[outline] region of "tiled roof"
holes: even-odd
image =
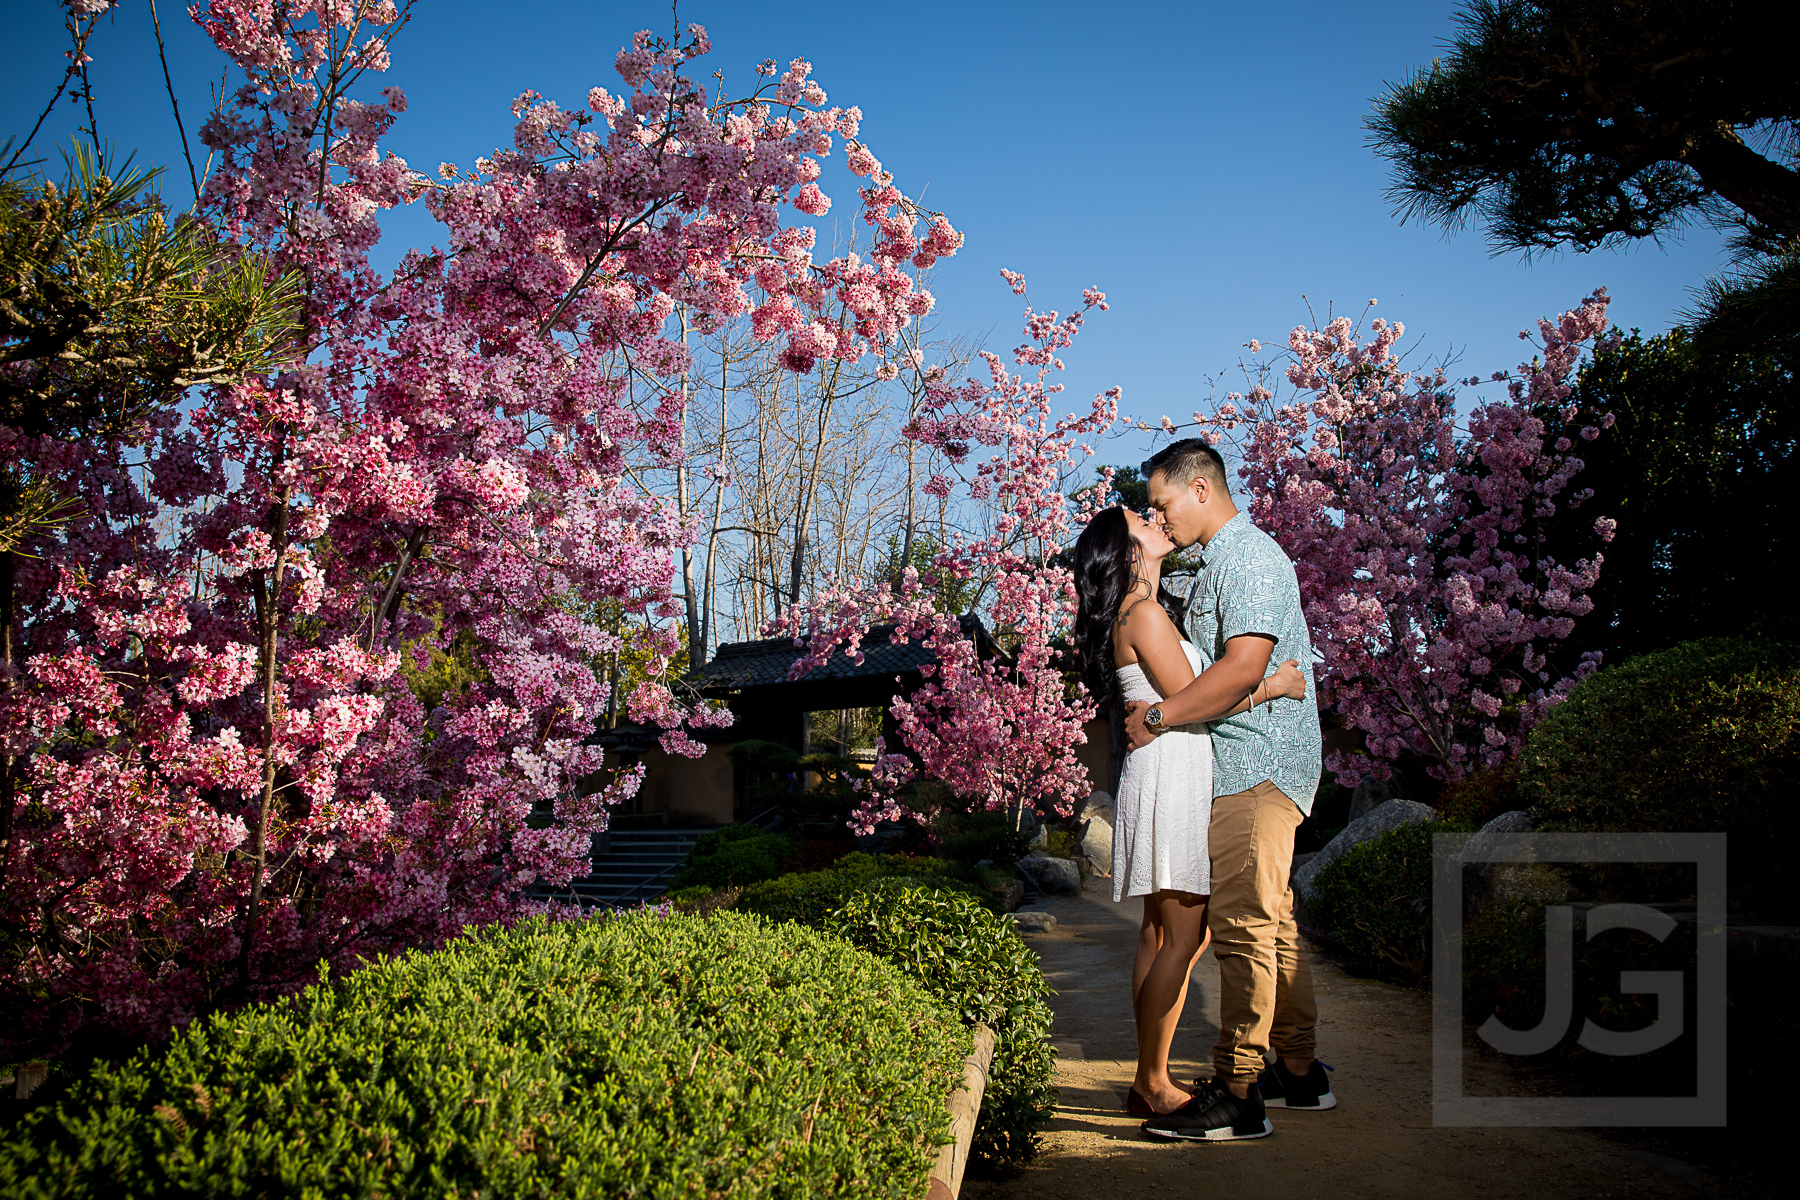
[[[715,694],[787,683],[789,671],[802,652],[789,637],[721,645],[710,662],[688,674],[687,681],[702,692]],[[936,662],[935,656],[922,644],[915,641],[896,644],[891,639],[893,625],[871,626],[860,646],[865,661],[858,665],[841,649],[797,682],[812,682],[875,676],[891,676],[917,671],[920,666]],[[986,651],[993,643],[977,618],[963,617],[964,629],[974,633]]]

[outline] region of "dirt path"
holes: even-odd
[[[1430,1105],[1430,1013],[1426,994],[1347,975],[1334,964],[1315,955],[1314,972],[1321,1013],[1320,1055],[1333,1066],[1338,1109],[1324,1113],[1271,1112],[1276,1134],[1266,1139],[1232,1144],[1152,1143],[1122,1110],[1136,1055],[1128,985],[1142,901],[1113,905],[1097,879],[1083,895],[1055,899],[1046,906],[1060,922],[1054,932],[1026,935],[1059,993],[1053,999],[1061,1103],[1045,1139],[1045,1152],[1034,1166],[1009,1181],[969,1179],[961,1194],[971,1200],[1099,1200],[1115,1196],[1221,1195],[1340,1198],[1685,1197],[1707,1195],[1617,1144],[1585,1130],[1432,1127]],[[1210,1051],[1217,1032],[1219,983],[1216,963],[1209,952],[1197,967],[1175,1046],[1177,1078],[1210,1073]],[[1478,1064],[1469,1064],[1470,1094],[1481,1094]]]

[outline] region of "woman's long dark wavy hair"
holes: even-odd
[[[1130,591],[1134,580],[1133,557],[1135,548],[1124,508],[1115,507],[1102,511],[1090,521],[1075,543],[1073,572],[1078,601],[1073,633],[1089,691],[1103,706],[1118,702],[1118,692],[1111,632],[1126,594]]]

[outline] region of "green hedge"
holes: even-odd
[[[1325,866],[1315,880],[1316,898],[1305,905],[1305,921],[1351,956],[1405,982],[1422,984],[1428,977],[1430,925],[1432,833],[1447,831],[1440,822],[1415,822],[1361,843]]]
[[[1750,639],[1702,639],[1605,668],[1581,683],[1531,732],[1520,764],[1519,791],[1541,829],[1722,832],[1730,834],[1731,878],[1749,905],[1769,916],[1795,911],[1792,846],[1800,829],[1795,783],[1800,776],[1800,644]]]
[[[852,894],[883,878],[902,878],[927,883],[950,891],[961,892],[998,913],[1004,904],[998,895],[963,877],[974,872],[946,859],[917,858],[903,855],[871,855],[854,851],[826,870],[782,876],[746,887],[735,907],[776,919],[818,925]]]
[[[901,969],[831,936],[724,912],[706,920],[644,914],[555,925],[540,920],[459,941],[441,952],[384,961],[283,1003],[255,1006],[195,1023],[165,1051],[98,1068],[59,1102],[32,1111],[0,1149],[0,1194],[22,1197],[117,1196],[868,1196],[919,1197],[946,1127],[944,1104],[971,1044],[967,1032]]]
[[[1051,991],[1034,952],[1025,945],[1012,923],[963,891],[949,889],[944,881],[885,879],[850,895],[824,926],[855,945],[887,959],[922,985],[968,1024],[985,1023],[996,1032],[996,1046],[971,1152],[971,1164],[986,1169],[1011,1167],[1030,1161],[1038,1150],[1038,1133],[1053,1113],[1057,1093],[1052,1083],[1056,1055],[1048,1040],[1054,1014],[1044,999]]]
[[[749,825],[738,824],[724,827],[702,836],[693,847],[687,862],[671,882],[672,888],[743,886],[778,876],[787,862],[799,852],[793,839]]]

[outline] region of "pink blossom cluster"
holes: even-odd
[[[1254,521],[1279,541],[1295,563],[1316,653],[1320,703],[1365,736],[1366,754],[1336,754],[1327,765],[1345,785],[1387,776],[1402,756],[1421,756],[1434,776],[1449,780],[1517,753],[1530,726],[1598,665],[1599,654],[1583,654],[1559,668],[1551,665],[1579,616],[1591,610],[1602,554],[1561,564],[1545,550],[1545,525],[1563,504],[1577,505],[1592,493],[1571,493],[1571,481],[1584,464],[1572,452],[1571,432],[1590,437],[1613,422],[1610,414],[1583,416],[1571,402],[1570,378],[1587,346],[1607,351],[1607,296],[1601,288],[1575,309],[1538,325],[1542,356],[1492,381],[1507,381],[1507,398],[1478,403],[1459,431],[1452,383],[1441,371],[1413,374],[1401,369],[1395,350],[1404,326],[1375,317],[1365,334],[1346,317],[1318,329],[1295,328],[1287,343],[1289,399],[1258,385],[1192,418],[1204,437],[1237,451]],[[1615,521],[1596,521],[1597,541],[1610,540]]]
[[[908,566],[899,581],[842,584],[787,612],[768,632],[790,632],[806,650],[789,677],[800,678],[841,650],[861,663],[861,640],[873,622],[892,621],[895,641],[918,640],[936,656],[920,688],[890,706],[903,745],[890,750],[883,742],[852,826],[864,833],[881,821],[926,815],[909,807],[907,785],[924,776],[948,784],[960,798],[990,810],[1018,813],[1031,809],[1068,814],[1090,786],[1077,754],[1094,707],[1082,688],[1065,685],[1056,642],[1074,620],[1075,594],[1069,571],[1051,561],[1077,523],[1093,513],[1092,495],[1072,499],[1063,492],[1069,475],[1093,453],[1086,443],[1113,428],[1118,418],[1119,389],[1096,396],[1086,412],[1056,416],[1053,405],[1063,386],[1050,380],[1089,309],[1106,309],[1105,296],[1089,288],[1081,310],[1067,317],[1026,309],[1026,342],[1014,351],[1014,362],[1036,372],[1013,374],[996,354],[983,352],[990,378],[955,384],[940,371],[923,371],[926,397],[905,436],[942,451],[956,464],[966,463],[979,446],[994,452],[960,481],[938,476],[925,490],[948,496],[955,488],[990,515],[988,534],[952,543],[938,554],[924,574]],[[992,578],[994,598],[985,614],[1006,645],[1004,654],[983,658],[962,614],[937,611],[931,587],[943,578]],[[1016,294],[1026,294],[1022,276],[1002,272]]]
[[[583,874],[609,807],[636,791],[641,769],[593,786],[604,759],[590,737],[612,698],[600,663],[621,645],[596,614],[609,609],[653,624],[666,652],[621,708],[664,727],[671,752],[697,752],[686,731],[729,722],[729,713],[678,699],[669,687],[671,554],[694,538],[670,498],[644,494],[631,479],[679,462],[686,349],[671,331],[677,310],[701,330],[749,313],[763,337],[785,336],[790,367],[879,353],[933,303],[916,274],[959,247],[961,234],[901,194],[860,137],[858,109],[830,107],[803,60],[743,98],[715,97],[683,71],[709,47],[697,25],[676,45],[640,33],[616,60],[623,89],[594,88],[574,112],[530,92],[517,101],[512,147],[428,178],[382,144],[408,103],[396,87],[356,96],[386,66],[398,12],[389,0],[205,0],[192,14],[240,73],[201,133],[215,160],[202,209],[226,245],[302,282],[299,339],[284,370],[198,395],[192,409],[160,412],[132,443],[71,444],[0,430],[0,451],[82,502],[62,537],[38,537],[17,557],[23,670],[0,696],[0,733],[24,773],[0,868],[0,916],[23,957],[8,958],[0,987],[22,1017],[4,1035],[14,1054],[53,1052],[87,1022],[147,1037],[222,1003],[279,993],[382,952],[439,944],[472,923],[510,920],[526,910],[525,887]],[[785,218],[826,211],[817,162],[842,138],[876,239],[864,254],[813,262],[814,230]],[[384,211],[421,200],[443,227],[443,244],[409,252],[387,273],[371,264]],[[473,634],[479,678],[426,712],[400,667],[423,668]]]

